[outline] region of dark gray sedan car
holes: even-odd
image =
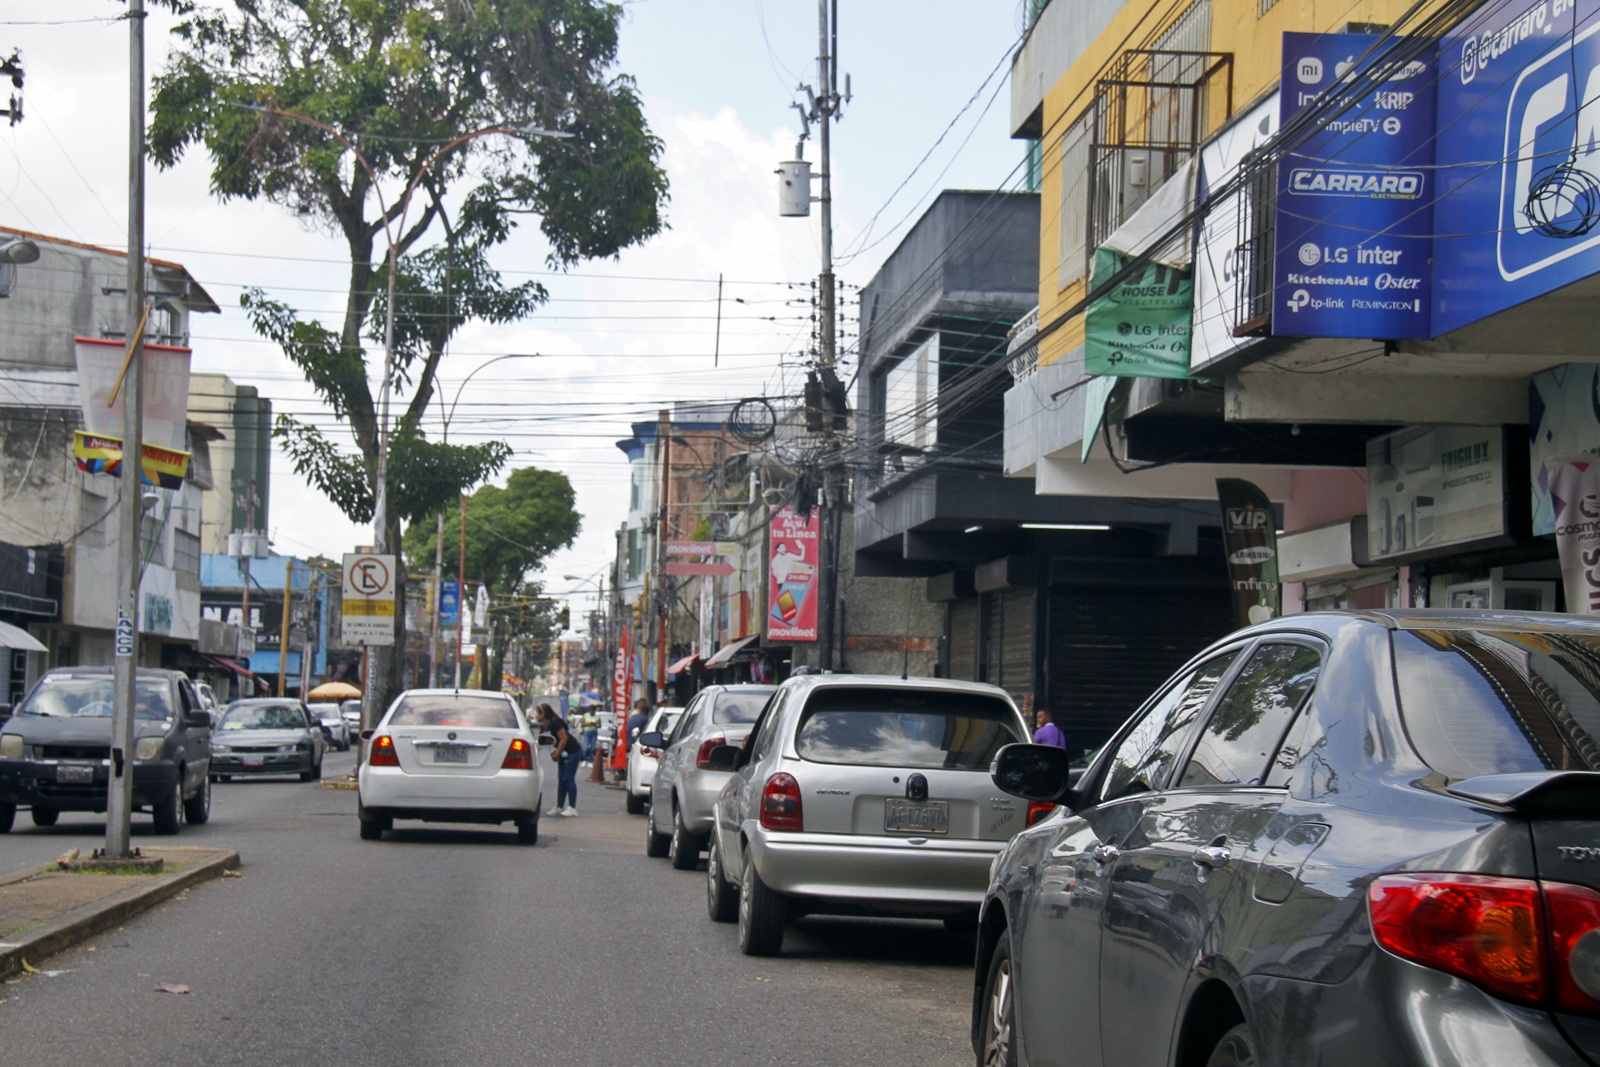
[[[979,1064],[1168,1065],[1574,1065],[1600,1062],[1600,743],[1600,624],[1560,615],[1394,611],[1291,616],[1239,632],[1194,658],[1129,720],[1070,789],[1066,753],[1032,744],[1002,748],[992,770],[997,787],[1016,796],[1063,803],[1057,814],[1020,833],[994,863],[981,920],[974,990],[973,1042]]]

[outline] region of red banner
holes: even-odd
[[[627,720],[629,715],[633,685],[632,671],[633,657],[628,629],[624,626],[620,633],[616,660],[613,667],[612,688],[612,705],[617,727],[617,740],[612,749],[610,764],[613,768],[625,769],[627,754]]]
[[[792,507],[786,506],[773,511],[769,529],[769,556],[766,625],[768,639],[784,641],[816,641],[818,637],[818,572],[820,533],[820,513],[816,510],[803,517]]]

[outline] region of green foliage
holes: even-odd
[[[526,594],[531,588],[524,576],[541,566],[551,553],[574,542],[582,520],[575,509],[575,494],[565,474],[529,467],[512,471],[504,488],[491,485],[480,488],[468,499],[466,533],[466,575],[469,583],[485,582],[495,594]],[[413,571],[431,570],[434,558],[435,522],[415,521],[407,530],[402,544],[408,564]],[[460,515],[456,506],[445,509],[444,574],[447,578],[459,578]]]

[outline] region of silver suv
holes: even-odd
[[[743,747],[725,747],[708,754],[709,765],[733,771],[716,804],[707,873],[707,912],[714,921],[739,921],[739,946],[746,955],[776,955],[789,922],[810,912],[939,918],[956,927],[973,924],[986,889],[991,862],[1013,835],[1050,809],[999,792],[989,778],[990,763],[1003,745],[1028,739],[1023,718],[1006,692],[990,685],[938,679],[848,675],[806,675],[783,682]]]
[[[706,759],[714,748],[743,742],[775,687],[767,685],[711,685],[692,697],[670,734],[642,733],[638,740],[640,745],[663,749],[651,788],[651,799],[646,825],[646,855],[668,858],[676,869],[691,870],[697,865],[712,824],[712,807],[730,773],[712,768]]]

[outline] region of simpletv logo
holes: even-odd
[[[1347,168],[1320,167],[1316,168],[1298,168],[1290,172],[1289,192],[1306,195],[1351,196],[1379,199],[1418,199],[1424,190],[1425,176],[1421,171],[1375,170],[1359,170]]]

